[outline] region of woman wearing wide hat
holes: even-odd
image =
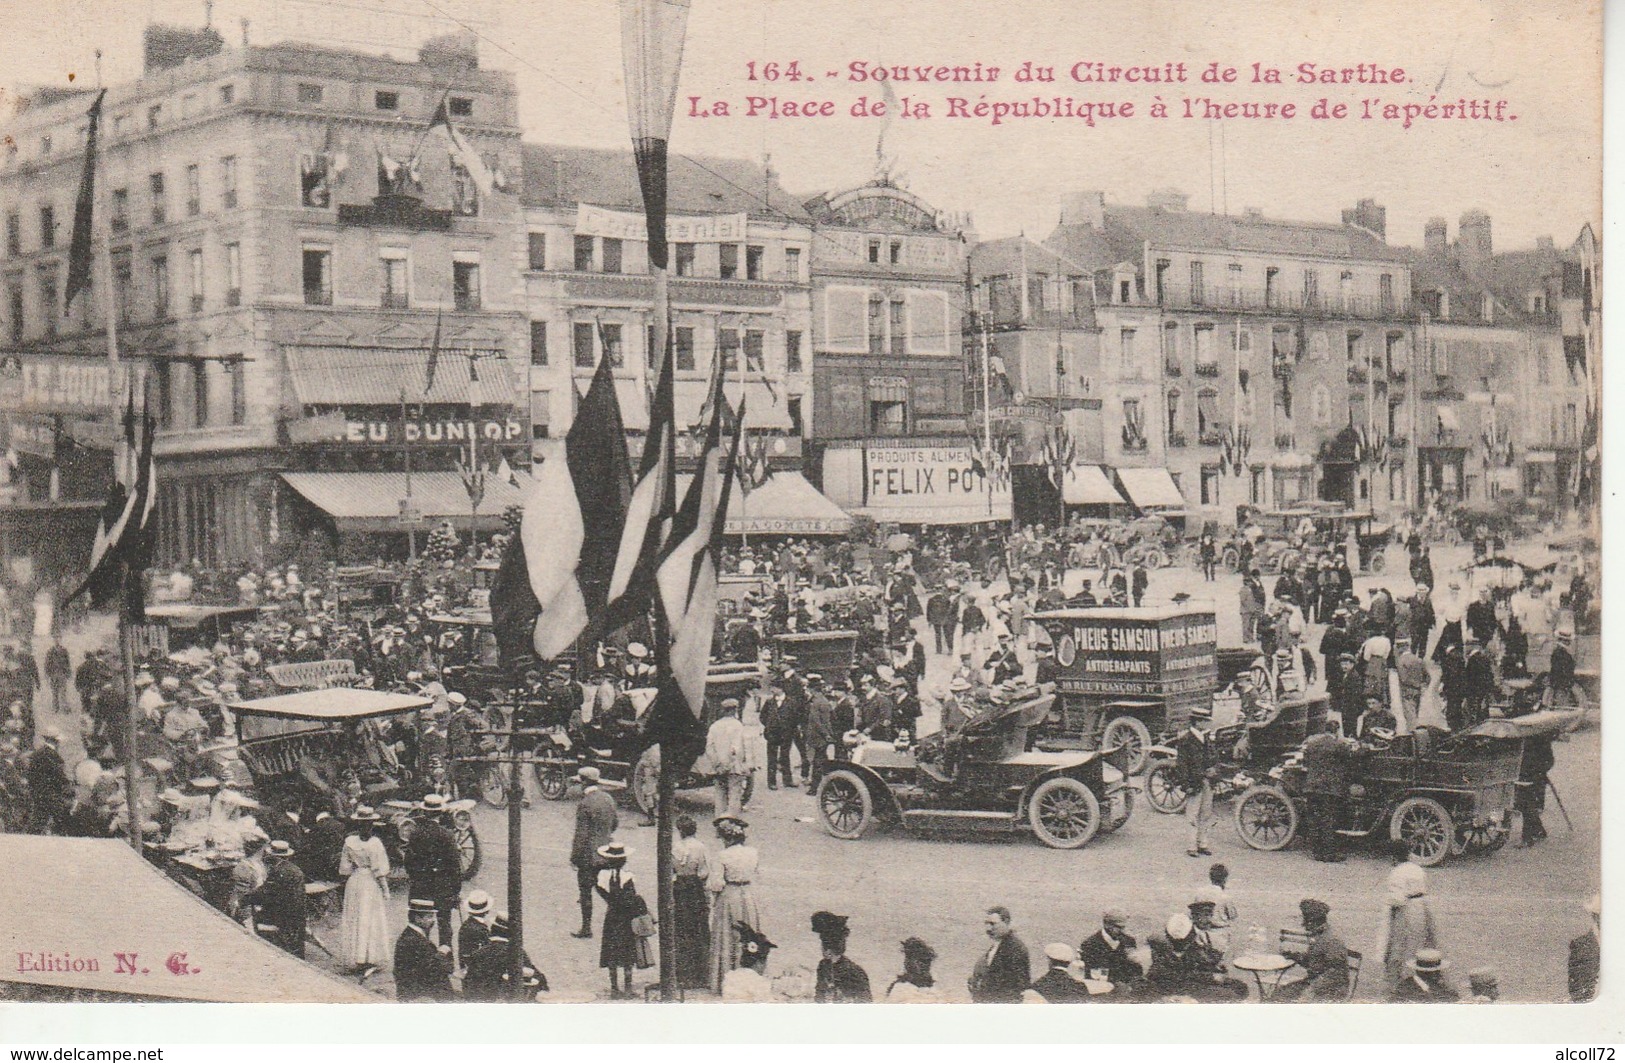
[[[632,849],[612,841],[596,850],[601,866],[594,889],[607,903],[601,933],[599,966],[609,971],[612,999],[632,995],[633,968],[645,965],[638,935],[634,931],[634,921],[649,914],[647,903],[638,893],[632,873],[625,866]],[[624,977],[624,993],[621,983]]]
[[[745,844],[749,824],[740,817],[724,815],[713,821],[724,848],[711,862],[708,888],[715,896],[712,912],[711,935],[711,988],[720,993],[725,975],[739,966],[743,941],[737,929],[741,923],[760,932],[761,920],[751,884],[757,875],[759,856],[755,848]]]
[[[369,806],[360,805],[351,816],[351,832],[345,839],[339,862],[339,871],[345,882],[340,935],[337,952],[338,958],[350,971],[389,966],[393,948],[385,905],[388,897],[389,857],[382,841],[374,834],[381,817]]]

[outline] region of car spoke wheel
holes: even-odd
[[[1148,761],[1151,736],[1145,723],[1134,716],[1118,716],[1110,721],[1102,732],[1101,745],[1102,751],[1116,747],[1119,751],[1114,759],[1126,776],[1135,775],[1144,769]]]
[[[505,808],[508,803],[508,784],[506,774],[502,765],[489,764],[482,765],[479,783],[479,796],[490,806],[498,809]]]
[[[570,777],[560,765],[537,763],[534,767],[534,774],[540,795],[546,800],[555,801],[564,799],[568,791]]]
[[[462,871],[463,881],[471,880],[478,871],[481,863],[481,846],[471,818],[467,811],[454,814],[454,836],[458,846]]]
[[[1298,813],[1294,803],[1284,790],[1272,785],[1257,785],[1248,789],[1237,803],[1234,812],[1234,820],[1238,834],[1249,847],[1263,851],[1277,851],[1284,848],[1292,841],[1298,826]]]
[[[1046,780],[1037,787],[1029,802],[1029,819],[1033,831],[1046,846],[1059,849],[1075,849],[1084,846],[1094,837],[1101,825],[1101,810],[1095,794],[1085,785],[1077,780],[1063,776]]]
[[[1184,808],[1188,795],[1179,782],[1175,762],[1168,760],[1160,760],[1152,766],[1146,778],[1145,787],[1146,796],[1153,809],[1162,814],[1176,814]]]
[[[635,763],[630,784],[628,788],[637,807],[647,816],[655,816],[658,808],[659,800],[659,780],[661,761],[659,747],[655,746],[645,750]]]
[[[1165,567],[1169,564],[1169,560],[1166,554],[1159,549],[1151,549],[1144,555],[1143,562],[1148,569],[1159,569]]]
[[[1434,799],[1422,797],[1412,797],[1404,800],[1396,808],[1391,818],[1390,833],[1392,840],[1404,842],[1413,859],[1424,867],[1434,866],[1442,862],[1449,854],[1455,839],[1455,826],[1447,809]]]
[[[873,802],[867,787],[858,776],[846,769],[829,772],[819,783],[816,798],[820,818],[827,833],[835,837],[850,840],[859,838],[866,832],[873,819]]]

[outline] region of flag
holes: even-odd
[[[451,122],[446,97],[443,96],[429,124],[427,132],[432,132],[438,128],[443,130],[450,144],[453,156],[461,168],[470,175],[482,195],[489,195],[493,187],[493,177],[479,153],[474,150]]]
[[[743,455],[739,470],[739,485],[743,494],[747,496],[768,481],[772,475],[769,456],[769,444],[765,436],[757,435],[744,440]]]
[[[620,0],[622,26],[623,68],[632,141],[648,229],[648,256],[652,267],[665,271],[669,260],[666,228],[668,148],[691,0]]]
[[[496,475],[499,481],[506,483],[511,487],[518,488],[521,484],[516,473],[508,462],[505,456],[499,452],[496,470]]]
[[[518,535],[510,542],[504,564],[491,594],[494,629],[506,660],[517,660],[525,634],[536,657],[549,661],[559,656],[601,616],[619,545],[630,491],[630,473],[620,412],[608,359],[602,359],[565,440],[564,455],[544,462],[525,505]],[[523,629],[526,615],[535,617],[528,633]]]
[[[1013,390],[1005,361],[1000,355],[994,354],[988,358],[989,385],[991,389],[995,384],[1003,396],[1007,398],[1013,394]]]
[[[81,291],[89,289],[91,281],[95,169],[99,122],[106,89],[98,93],[87,114],[88,119],[85,160],[76,201],[64,301],[64,317],[68,314],[75,296]]]
[[[655,570],[676,507],[675,462],[674,358],[670,330],[662,360],[650,413],[650,425],[630,499],[607,596],[608,626],[614,627],[644,613],[653,589]]]
[[[704,737],[704,698],[717,606],[717,558],[741,445],[743,416],[736,418],[728,454],[720,454],[722,424],[721,405],[709,424],[698,470],[673,521],[670,545],[663,555],[656,576],[657,606],[662,612],[671,637],[668,660],[645,732],[681,765]]]
[[[442,312],[437,310],[436,324],[427,363],[424,388],[425,396],[432,391],[440,352],[441,334],[441,320]]]
[[[472,507],[477,509],[484,499],[486,471],[483,463],[479,461],[475,443],[471,441],[466,460],[464,451],[459,450],[457,456],[457,467]]]
[[[148,567],[152,550],[151,516],[156,499],[156,470],[154,448],[157,423],[144,400],[139,414],[136,407],[136,390],[140,385],[132,375],[123,424],[124,431],[115,460],[115,482],[101,513],[84,582],[66,598],[65,604],[88,592],[92,604],[101,609],[122,596],[120,607],[129,619],[144,619],[143,571]]]

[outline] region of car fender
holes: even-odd
[[[848,771],[857,776],[869,790],[875,811],[878,816],[901,817],[901,808],[887,783],[872,769],[853,761],[830,761],[825,763],[817,781],[821,783],[822,779],[830,773],[840,770]]]
[[[1150,760],[1162,759],[1177,760],[1177,752],[1174,747],[1163,744],[1155,744],[1147,747],[1147,755]]]
[[[1096,764],[1104,765],[1101,759],[1096,758],[1076,765],[1057,766],[1044,771],[1029,780],[1022,791],[1018,806],[1019,816],[1026,817],[1032,796],[1038,787],[1049,780],[1058,777],[1069,777],[1081,782],[1093,792],[1098,799],[1104,799],[1105,795],[1104,777],[1098,785],[1091,781],[1089,768]]]

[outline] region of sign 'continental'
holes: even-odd
[[[721,215],[667,216],[667,237],[671,242],[695,243],[744,241],[747,228],[747,213]],[[578,208],[575,231],[577,235],[604,237],[634,241],[645,240],[648,234],[643,214],[611,210],[583,203]]]

